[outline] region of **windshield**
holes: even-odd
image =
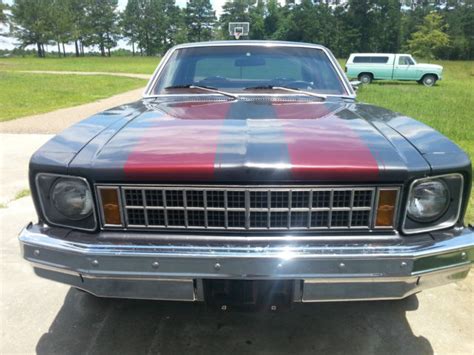
[[[153,90],[154,94],[169,94],[176,93],[178,88],[191,85],[211,87],[229,92],[252,92],[252,88],[266,86],[278,86],[310,91],[323,94],[347,95],[342,82],[335,68],[326,54],[321,49],[313,48],[277,46],[276,47],[235,45],[233,46],[210,46],[178,49],[174,52],[165,65]]]

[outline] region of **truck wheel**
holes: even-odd
[[[370,84],[372,81],[372,76],[371,74],[363,73],[358,76],[359,81],[363,84]]]
[[[423,86],[424,85],[428,87],[434,86],[437,80],[435,76],[433,75],[425,75],[422,79]]]

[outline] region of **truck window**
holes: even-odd
[[[389,57],[385,56],[357,56],[353,58],[353,63],[371,63],[384,64],[388,62]]]
[[[356,56],[355,58],[354,56],[353,63],[370,63],[370,57],[360,56]]]
[[[370,62],[375,63],[383,64],[387,63],[389,58],[384,56],[385,57],[378,56],[376,57],[371,57],[372,61]]]
[[[402,65],[414,65],[414,63],[409,56],[403,56],[399,57],[399,63],[397,64]]]

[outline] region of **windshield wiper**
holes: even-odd
[[[243,90],[279,90],[297,93],[310,96],[319,98],[323,100],[327,100],[327,95],[319,94],[303,90],[296,88],[283,86],[263,85],[261,86],[248,87]]]
[[[174,89],[196,89],[204,91],[223,95],[235,99],[240,98],[236,95],[228,92],[222,91],[216,88],[212,87],[199,85],[189,84],[182,84],[184,85],[179,85],[169,86],[165,88],[165,90]]]

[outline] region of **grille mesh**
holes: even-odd
[[[131,228],[169,229],[184,228],[191,229],[244,230],[302,230],[325,229],[346,229],[353,228],[370,229],[372,222],[376,188],[368,187],[297,187],[293,188],[279,187],[201,187],[135,186],[120,186],[125,219],[124,227]]]

